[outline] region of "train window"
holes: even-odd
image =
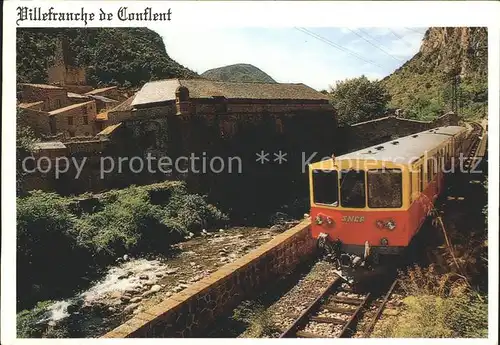
[[[420,166],[420,171],[419,175],[420,183],[420,191],[421,193],[424,189],[424,167],[423,162]]]
[[[386,169],[382,170],[368,170],[368,206],[371,208],[398,208],[402,206],[402,173],[400,169]]]
[[[341,202],[342,207],[360,208],[364,208],[366,204],[365,197],[365,175],[364,171],[352,170],[341,170],[340,182]]]
[[[413,169],[414,168],[410,167],[409,176],[409,202],[411,203],[413,200]]]
[[[429,158],[427,161],[427,181],[429,184],[432,180],[434,171],[433,164],[434,163],[433,158]]]
[[[320,170],[313,170],[313,193],[314,203],[319,204],[325,204],[334,206],[338,206],[338,171]]]

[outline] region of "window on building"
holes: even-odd
[[[82,119],[83,119],[83,123],[84,125],[88,125],[89,121],[88,123],[88,116],[83,116]]]
[[[338,192],[338,175],[337,171],[323,170],[312,170],[313,186],[313,195],[314,203],[319,204],[325,204],[333,206],[338,206],[339,199]]]
[[[75,131],[69,130],[71,131],[68,131],[70,137],[75,137]]]
[[[73,116],[69,116],[68,115],[67,120],[68,125],[72,126],[73,124]]]
[[[402,206],[402,173],[400,169],[388,169],[384,170],[369,170],[367,178],[368,180],[368,206],[371,208],[398,208]]]
[[[56,99],[55,101],[56,107],[57,109],[61,108],[61,103],[60,99]]]
[[[87,107],[85,106],[86,107],[82,107],[82,112],[83,114],[87,114]]]
[[[366,204],[365,197],[365,172],[356,170],[341,170],[340,181],[341,203],[341,207],[356,208],[364,208]]]

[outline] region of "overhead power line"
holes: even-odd
[[[399,39],[408,46],[410,46],[411,48],[412,45],[406,41],[398,34],[389,28],[388,30],[396,37]]]
[[[404,62],[391,54],[379,46],[375,44],[368,40],[364,37],[355,31],[354,30],[348,29],[350,31],[368,43],[384,53],[397,61],[402,62]]]
[[[304,33],[325,43],[352,56],[366,63],[373,65],[382,69],[384,69],[382,66],[375,62],[364,58],[358,54],[344,47],[343,46],[331,41],[328,39],[305,28],[301,27],[295,27],[295,29]]]
[[[358,31],[362,32],[364,34],[369,37],[373,40],[379,43],[379,44],[383,46],[385,44],[383,43],[375,37],[371,35],[367,32],[364,30],[360,28],[358,28]]]
[[[406,27],[404,27],[405,29],[419,34],[425,34],[425,32],[421,32],[412,28]]]

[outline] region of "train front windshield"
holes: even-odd
[[[356,170],[342,170],[340,176],[341,206],[347,208],[364,208],[366,204],[365,191],[365,172]]]
[[[402,207],[402,171],[399,169],[387,169],[381,170],[375,169],[366,171],[360,170],[343,170],[339,171],[333,170],[313,170],[313,199],[315,204],[321,204],[335,207],[350,208],[364,208],[367,206],[370,208],[398,208]],[[365,181],[365,172],[367,175],[368,188],[366,188]]]
[[[402,207],[402,173],[400,169],[387,169],[381,170],[369,170],[367,178],[368,182],[368,206],[371,208],[398,208]]]
[[[313,170],[313,189],[314,203],[319,204],[323,204],[333,206],[338,206],[338,175],[337,171],[323,170]]]

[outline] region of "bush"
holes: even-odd
[[[192,194],[188,194],[184,185],[179,185],[162,191],[168,196],[163,198],[158,196],[161,191],[148,189],[143,187],[131,187],[124,190],[114,192],[105,200],[101,211],[90,214],[84,214],[79,222],[79,242],[96,253],[100,257],[114,257],[129,252],[138,253],[151,252],[163,252],[190,232],[199,233],[203,228],[216,226],[223,222],[227,221],[227,217],[212,205],[208,204],[202,196]],[[152,192],[155,192],[155,203],[151,199]]]
[[[374,119],[383,116],[387,108],[387,104],[391,98],[387,92],[386,88],[378,81],[370,81],[364,75],[358,78],[348,79],[341,81],[337,81],[336,85],[332,87],[330,96],[331,102],[336,110],[338,119],[340,124],[351,124]]]
[[[171,245],[179,241],[189,232],[199,232],[204,227],[208,228],[218,226],[229,219],[214,206],[207,203],[203,197],[188,193],[184,184],[176,182],[166,182],[150,186],[133,187],[106,193],[92,200],[91,212],[85,211],[84,202],[60,196],[56,194],[36,191],[18,199],[17,212],[18,230],[18,295],[26,304],[28,299],[32,298],[36,301],[42,296],[47,299],[59,296],[64,284],[71,286],[76,284],[74,280],[103,268],[125,253],[139,255],[168,252]]]
[[[75,225],[77,221],[76,217],[70,212],[68,200],[53,193],[47,193],[39,191],[34,191],[28,197],[18,198],[17,211],[17,255],[18,285],[18,293],[23,294],[25,288],[31,287],[37,290],[39,285],[45,282],[54,280],[59,281],[61,276],[70,277],[80,268],[85,267],[86,265],[75,267],[75,265],[81,265],[85,260],[86,253],[79,248],[75,235]]]
[[[423,295],[406,297],[403,301],[405,309],[397,318],[390,323],[385,323],[386,328],[377,332],[379,334],[384,337],[409,338],[441,338],[470,337],[474,338],[483,337],[487,337],[488,331],[488,320],[487,303],[469,294],[465,295],[445,298],[433,295]]]
[[[424,269],[417,266],[400,276],[400,286],[407,296],[403,301],[404,305],[402,313],[398,315],[396,320],[389,320],[392,322],[380,322],[381,327],[374,332],[374,336],[404,338],[408,337],[413,338],[488,337],[488,305],[486,300],[474,291],[470,290],[465,281],[453,274],[439,274],[432,266]]]
[[[24,310],[18,313],[16,318],[17,330],[17,338],[37,338],[41,337],[47,328],[47,324],[38,322],[39,320],[44,318],[48,316],[49,311],[47,310],[48,306],[53,302],[50,301],[44,301],[36,304],[34,308],[30,310]]]

